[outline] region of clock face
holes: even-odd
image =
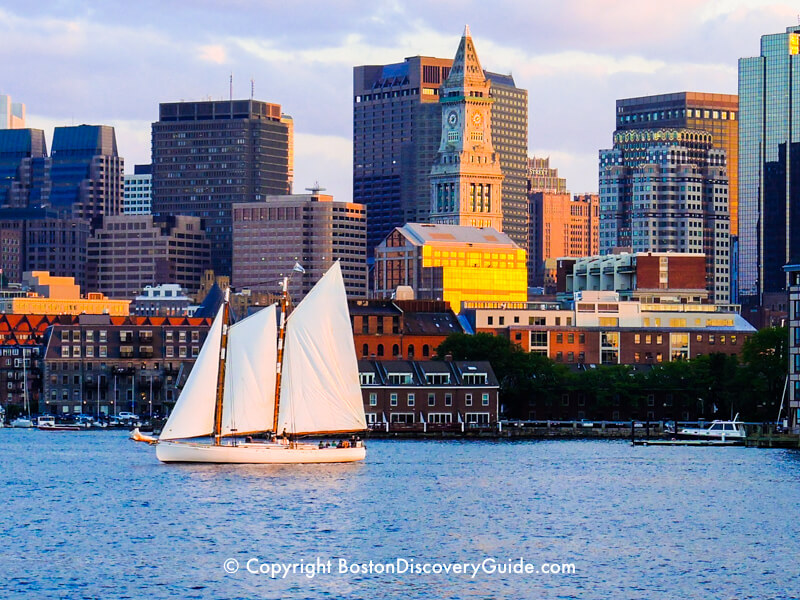
[[[452,111],[448,114],[447,118],[447,122],[451,127],[455,127],[458,121],[458,116],[456,112]]]
[[[482,123],[482,115],[478,112],[474,112],[472,115],[472,122],[475,127],[480,127]]]

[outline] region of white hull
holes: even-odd
[[[163,462],[177,462],[235,464],[305,464],[355,462],[365,460],[366,450],[365,446],[345,448],[321,448],[308,444],[301,444],[294,448],[279,444],[244,443],[236,445],[216,445],[191,442],[179,442],[161,441],[156,444],[156,457]]]
[[[18,418],[11,422],[10,426],[13,428],[33,428],[34,424],[32,420],[23,418]]]

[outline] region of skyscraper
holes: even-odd
[[[212,263],[217,274],[230,275],[232,271],[232,205],[238,202],[262,201],[269,194],[290,194],[290,144],[291,121],[281,114],[281,105],[252,100],[161,103],[159,110],[159,121],[152,124],[153,193],[152,210],[154,215],[191,215],[203,218],[212,248]]]
[[[366,211],[363,205],[340,201],[315,189],[312,193],[267,197],[266,202],[236,203],[233,212],[233,238],[237,251],[234,255],[232,285],[257,291],[276,293],[282,277],[290,274],[295,264],[300,263],[306,272],[293,274],[289,290],[295,302],[302,299],[336,260],[340,261],[346,292],[350,298],[366,298],[368,293],[366,253]]]
[[[787,274],[781,268],[787,264],[800,262],[800,157],[800,32],[800,26],[790,26],[782,33],[761,36],[761,56],[739,59],[740,136],[739,141],[739,290],[743,303],[760,302],[766,293],[785,293],[787,289]]]
[[[737,95],[691,92],[681,92],[616,100],[616,131],[660,128],[693,129],[706,131],[712,135],[713,147],[726,151],[729,185],[728,194],[731,224],[730,235],[735,237],[738,233],[738,143],[739,137],[738,124],[739,101]]]
[[[712,135],[703,130],[666,128],[614,132],[614,149],[600,150],[600,252],[606,255],[615,248],[626,248],[635,252],[667,252],[706,253],[706,277],[709,293],[715,303],[730,303],[730,254],[728,188],[725,151],[714,148]]]
[[[25,104],[12,102],[11,97],[7,95],[0,94],[0,129],[21,129],[25,128],[26,110]]]
[[[124,214],[137,214],[144,215],[151,214],[152,210],[152,165],[148,164],[146,165],[135,165],[134,174],[129,174],[124,176],[124,186],[122,212]]]
[[[438,156],[431,169],[431,212],[430,219],[432,223],[494,228],[502,232],[503,220],[500,193],[503,177],[498,156],[494,151],[491,138],[492,100],[489,96],[489,83],[481,67],[468,27],[466,27],[447,78],[441,87],[440,99],[442,130]]]
[[[115,215],[121,212],[123,193],[124,161],[118,154],[114,127],[106,126],[81,125],[55,128],[51,153],[51,185],[49,205],[66,216],[74,218],[92,219],[108,215]]]
[[[559,193],[567,193],[566,179],[558,177],[558,168],[550,168],[550,158],[544,158],[530,157],[527,161],[527,190],[528,194],[536,192]]]
[[[431,205],[430,171],[438,153],[442,132],[442,110],[439,104],[441,84],[448,78],[452,59],[417,56],[408,58],[402,63],[354,67],[354,121],[353,200],[368,207],[368,255],[396,227],[409,222],[425,222],[429,220]],[[491,138],[504,176],[502,186],[503,229],[523,248],[527,246],[527,201],[525,195],[525,164],[527,153],[527,91],[516,87],[512,77],[486,71],[485,76],[490,82],[490,96],[494,101],[492,108]]]

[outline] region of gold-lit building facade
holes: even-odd
[[[527,278],[526,253],[506,235],[491,228],[480,228],[452,225],[410,223],[396,229],[375,249],[374,296],[378,298],[392,298],[399,285],[412,287],[416,299],[445,300],[456,313],[464,301],[476,302],[491,301],[527,301]]]

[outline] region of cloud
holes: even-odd
[[[352,201],[352,141],[348,138],[300,133],[295,133],[295,164],[294,193],[304,193],[304,189],[318,183],[326,189],[326,193],[333,195],[337,200]]]
[[[218,64],[224,64],[227,60],[227,54],[225,48],[220,45],[207,45],[198,47],[199,53],[199,57],[201,60]]]

